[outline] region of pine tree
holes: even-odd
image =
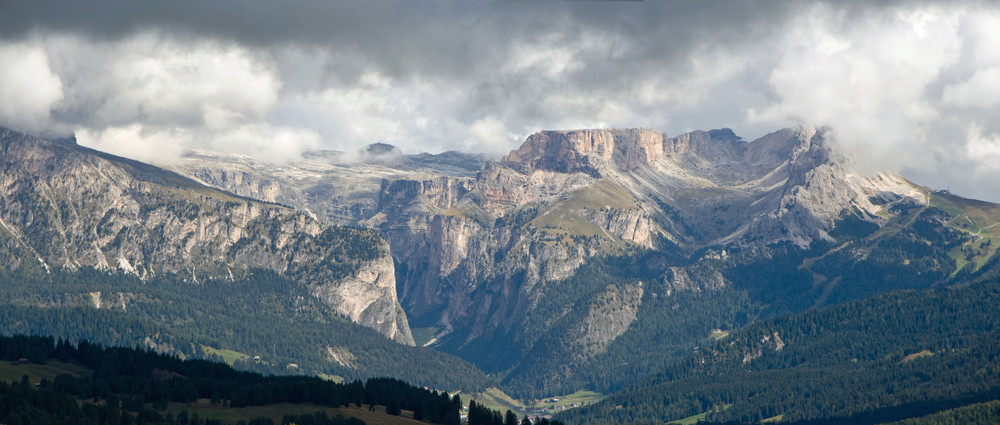
[[[390,398],[386,408],[386,413],[389,415],[400,416],[401,412],[400,402],[394,393]]]
[[[504,425],[518,425],[518,421],[515,414],[510,410],[506,410],[505,416]]]

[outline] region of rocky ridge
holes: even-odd
[[[0,216],[0,247],[10,260],[5,267],[24,270],[38,266],[44,271],[92,267],[145,277],[161,273],[182,275],[195,284],[207,277],[233,277],[254,268],[268,269],[290,276],[312,288],[314,293],[343,315],[378,330],[400,343],[413,344],[405,314],[396,299],[393,265],[387,244],[375,232],[327,226],[306,214],[278,204],[262,202],[208,187],[179,175],[152,166],[87,149],[70,142],[51,142],[0,128],[0,198],[4,203]]]
[[[301,161],[287,164],[275,164],[258,161],[246,155],[223,154],[200,150],[187,152],[180,163],[162,165],[206,185],[220,188],[239,195],[296,207],[325,222],[340,225],[354,225],[377,214],[378,197],[383,184],[416,173],[443,174],[449,176],[473,176],[485,160],[481,155],[454,153],[404,155],[398,148],[384,144],[375,144],[351,155],[337,151],[318,151],[305,153]]]

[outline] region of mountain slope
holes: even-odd
[[[88,267],[120,270],[144,278],[164,274],[181,274],[195,282],[217,276],[237,276],[252,268],[266,268],[286,275],[310,287],[310,292],[353,321],[372,327],[398,342],[413,344],[405,314],[396,300],[394,274],[387,246],[375,232],[326,226],[306,215],[276,204],[268,204],[211,188],[179,175],[155,167],[87,149],[68,142],[50,142],[0,128],[0,197],[5,201],[0,216],[0,247],[11,260],[5,266],[13,270],[26,270],[39,265],[47,272],[55,268],[76,269]]]
[[[481,391],[492,381],[468,362],[427,348],[411,347],[393,342],[374,330],[350,322],[320,300],[310,295],[307,287],[267,270],[252,270],[239,279],[207,278],[195,283],[174,275],[161,275],[143,280],[134,276],[83,268],[78,271],[58,270],[33,276],[0,271],[0,334],[22,334],[54,335],[75,341],[84,340],[102,344],[145,347],[184,358],[215,358],[220,355],[237,368],[271,374],[323,375],[351,380],[390,376],[416,384],[453,390]]]
[[[421,388],[393,379],[381,379],[336,383],[314,377],[269,376],[238,371],[220,363],[184,360],[136,348],[110,348],[84,341],[75,344],[49,337],[0,337],[0,349],[4,362],[0,369],[0,419],[9,424],[107,424],[112,423],[169,424],[237,423],[270,424],[364,425],[362,418],[376,424],[401,425],[428,423],[458,425],[461,406],[459,398]],[[17,361],[22,357],[31,357],[30,363]],[[369,404],[366,412],[361,409],[362,402]],[[413,419],[403,418],[403,408]],[[374,405],[384,406],[376,414]]]
[[[707,340],[688,357],[596,405],[564,414],[562,419],[575,423],[658,423],[680,419],[708,411],[707,421],[754,423],[780,415],[783,421],[809,420],[815,423],[875,423],[916,417],[972,403],[1000,399],[1000,373],[995,364],[1000,352],[1000,272],[997,258],[968,282],[945,288],[894,292],[821,310],[768,320],[731,332],[716,341]]]

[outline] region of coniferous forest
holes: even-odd
[[[768,419],[794,423],[879,423],[912,420],[937,413],[932,422],[957,415],[987,415],[990,409],[961,410],[962,407],[1000,399],[1000,285],[1000,261],[994,259],[966,282],[946,287],[890,292],[836,306],[757,322],[695,348],[690,355],[598,404],[563,413],[558,418],[569,423],[659,423],[703,414],[708,423],[756,423]]]
[[[174,275],[163,275],[145,281],[129,275],[83,269],[74,272],[58,271],[33,275],[0,269],[0,334],[54,335],[73,340],[83,339],[106,345],[131,346],[139,344],[186,357],[218,358],[212,349],[226,349],[245,354],[232,364],[238,369],[270,374],[333,375],[349,379],[365,379],[389,374],[412,383],[456,390],[481,391],[490,381],[483,373],[467,362],[428,348],[408,347],[392,342],[374,330],[351,323],[311,296],[303,286],[270,271],[253,270],[236,279],[208,279],[196,284]],[[354,358],[345,365],[331,357],[330,352],[349,353]],[[102,308],[94,307],[99,296]]]
[[[74,344],[48,337],[20,336],[0,337],[0,351],[5,362],[43,365],[51,360],[86,367],[87,373],[77,375],[65,374],[31,385],[27,376],[9,383],[0,383],[0,423],[12,425],[33,424],[177,424],[196,425],[220,423],[212,420],[200,420],[186,413],[164,414],[168,403],[191,403],[199,399],[211,398],[212,403],[234,408],[282,403],[305,403],[326,407],[394,404],[396,408],[412,411],[414,419],[441,425],[459,425],[460,397],[412,386],[396,379],[375,378],[364,381],[337,383],[313,377],[295,376],[266,376],[258,373],[235,370],[225,364],[204,360],[182,360],[143,349],[101,346],[84,340]],[[352,425],[365,424],[356,418],[331,417],[321,412],[314,414],[286,416],[282,423]],[[271,419],[262,417],[247,422],[259,425],[274,423]]]

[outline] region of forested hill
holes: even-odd
[[[111,273],[90,269],[74,271],[58,270],[33,275],[0,270],[0,334],[53,335],[75,341],[85,339],[105,345],[142,346],[184,357],[224,359],[238,369],[267,373],[317,376],[321,374],[352,379],[391,376],[415,384],[448,390],[481,391],[491,382],[481,371],[463,360],[428,348],[407,346],[393,342],[375,330],[348,321],[323,302],[311,296],[302,285],[268,270],[254,270],[237,279],[206,279],[196,283],[166,273],[146,280],[122,273]]]
[[[182,360],[150,351],[130,348],[107,348],[84,341],[76,345],[49,337],[0,337],[0,351],[5,362],[13,362],[15,370],[41,370],[34,366],[55,363],[83,368],[82,373],[58,375],[31,385],[28,375],[9,384],[0,382],[0,423],[11,425],[32,424],[222,424],[219,420],[200,420],[184,412],[180,414],[164,413],[170,404],[189,404],[199,399],[210,399],[212,404],[232,408],[272,405],[279,403],[307,404],[318,408],[333,408],[364,404],[386,406],[387,415],[399,415],[403,409],[411,411],[413,419],[441,425],[459,425],[460,397],[416,387],[397,380],[383,379],[337,383],[313,377],[277,377],[237,371],[223,364],[201,360]],[[365,425],[362,421],[318,413],[298,416],[285,415],[281,423],[353,425]],[[264,425],[273,423],[273,419],[262,417],[248,423]]]
[[[974,403],[1000,399],[1000,260],[995,258],[966,283],[950,287],[888,293],[833,307],[760,322],[704,343],[682,361],[596,405],[564,413],[558,417],[568,423],[658,423],[701,415],[709,422],[756,423],[768,419],[814,423],[880,423],[918,417]]]

